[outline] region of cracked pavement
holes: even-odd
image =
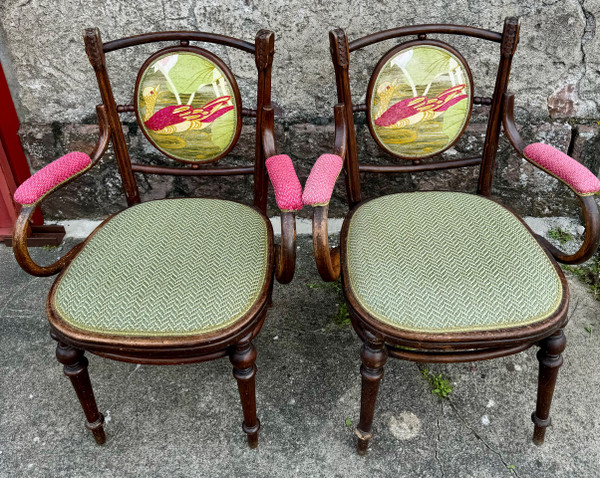
[[[386,365],[374,422],[374,437],[368,457],[358,457],[353,429],[358,420],[360,392],[359,341],[349,325],[338,325],[331,320],[340,300],[333,288],[307,286],[320,282],[313,260],[310,236],[299,236],[297,275],[289,286],[275,285],[273,306],[255,343],[258,351],[257,397],[258,414],[262,424],[259,450],[249,450],[241,426],[242,415],[236,385],[227,359],[192,365],[158,367],[121,363],[90,355],[90,372],[100,410],[107,416],[107,443],[99,448],[84,427],[84,417],[74,393],[54,356],[54,342],[49,338],[43,303],[53,278],[32,278],[19,269],[9,248],[0,249],[0,473],[0,477],[132,477],[136,476],[285,477],[337,477],[358,476],[381,477],[592,477],[600,474],[600,419],[595,392],[600,388],[600,305],[576,279],[567,274],[571,292],[571,320],[566,329],[568,342],[555,393],[552,412],[553,424],[542,447],[533,446],[531,415],[535,402],[537,371],[535,349],[492,361],[446,365],[431,364],[429,370],[450,380],[454,387],[448,403],[431,394],[430,385],[413,363],[390,359]],[[36,256],[48,259],[60,250],[34,250]]]

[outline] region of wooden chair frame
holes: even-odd
[[[503,123],[508,138],[519,154],[523,155],[525,144],[518,134],[513,115],[514,96],[507,91],[512,59],[518,42],[520,23],[517,18],[507,18],[502,33],[466,26],[439,24],[407,26],[379,32],[350,42],[342,29],[330,31],[330,49],[335,70],[338,101],[334,108],[335,132],[334,153],[342,158],[349,213],[344,219],[339,247],[330,248],[328,236],[328,205],[315,205],[313,209],[313,244],[318,272],[325,281],[337,281],[341,270],[343,287],[353,327],[363,342],[361,353],[362,392],[360,421],[356,430],[359,454],[366,454],[372,434],[372,426],[376,399],[387,356],[419,362],[450,363],[482,360],[505,356],[523,351],[538,344],[539,378],[537,406],[532,418],[535,425],[533,443],[542,444],[550,421],[549,411],[557,375],[566,343],[563,328],[566,324],[569,299],[567,283],[556,261],[571,264],[580,263],[590,258],[597,249],[600,238],[600,228],[598,208],[592,196],[579,196],[584,215],[586,231],[584,241],[579,250],[573,254],[565,254],[534,233],[519,219],[545,250],[560,278],[564,292],[563,299],[555,313],[545,320],[530,326],[498,330],[443,334],[435,334],[401,331],[376,320],[361,306],[347,286],[348,279],[345,254],[350,219],[359,206],[367,202],[361,200],[360,173],[403,173],[480,166],[477,194],[490,197],[500,130]],[[367,111],[367,104],[352,105],[348,68],[350,53],[372,44],[391,39],[416,36],[415,44],[426,43],[429,34],[443,34],[468,36],[500,44],[500,57],[493,97],[473,97],[473,104],[490,106],[489,116],[483,151],[480,157],[428,162],[414,161],[410,164],[392,165],[359,164],[353,113]]]
[[[295,212],[281,212],[281,244],[273,245],[273,230],[266,214],[268,183],[265,159],[276,154],[273,109],[271,105],[271,73],[274,50],[274,33],[268,30],[259,30],[254,44],[226,36],[203,32],[179,31],[143,34],[103,43],[98,29],[87,29],[84,35],[86,50],[98,81],[102,103],[96,107],[99,127],[99,139],[91,154],[92,165],[97,163],[112,142],[128,206],[139,204],[141,200],[134,173],[166,174],[192,176],[241,175],[253,174],[254,180],[253,206],[263,217],[270,236],[267,272],[265,283],[255,304],[244,316],[226,328],[200,335],[173,337],[123,337],[84,331],[70,326],[60,319],[53,307],[52,299],[60,274],[50,292],[46,307],[52,336],[58,343],[56,353],[58,359],[64,366],[64,372],[71,380],[86,416],[86,427],[91,430],[98,444],[105,443],[104,419],[97,407],[88,373],[84,351],[116,360],[142,364],[166,365],[201,362],[228,356],[233,366],[233,374],[237,381],[244,415],[243,428],[248,437],[249,446],[254,449],[258,444],[259,421],[257,417],[255,396],[256,350],[252,341],[262,327],[271,298],[273,277],[282,283],[288,283],[294,276],[296,247]],[[119,113],[135,111],[133,105],[116,105],[106,67],[105,53],[142,44],[174,41],[184,48],[192,41],[208,42],[235,48],[254,55],[258,74],[257,109],[242,109],[242,115],[256,118],[255,165],[248,167],[207,167],[195,165],[180,167],[166,167],[131,163]],[[36,276],[47,276],[59,273],[75,258],[89,240],[108,220],[104,221],[83,243],[77,245],[51,265],[43,266],[36,264],[29,255],[26,239],[32,215],[38,204],[22,208],[14,229],[14,250],[17,261],[25,271]],[[64,182],[61,187],[73,180],[76,176]]]

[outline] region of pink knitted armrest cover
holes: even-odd
[[[91,159],[87,154],[79,152],[71,152],[50,163],[22,183],[15,192],[14,197],[15,202],[24,205],[33,205],[61,184],[72,177],[82,172],[86,169],[91,166]]]
[[[293,211],[302,209],[302,188],[294,168],[291,158],[286,155],[276,155],[269,157],[266,161],[266,165],[269,176],[274,189],[277,205],[283,211]]]
[[[340,156],[332,154],[323,154],[318,158],[313,167],[306,182],[302,200],[305,205],[310,205],[314,206],[321,205],[325,205],[329,203],[335,183],[343,165],[343,160]]]
[[[541,143],[534,143],[525,147],[524,154],[527,159],[540,167],[573,189],[577,194],[582,196],[595,194],[600,192],[600,180],[590,171],[584,166],[566,154],[549,145]]]

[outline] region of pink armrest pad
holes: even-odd
[[[277,204],[280,209],[284,211],[292,211],[302,209],[302,188],[294,168],[292,161],[288,155],[277,155],[271,157],[266,160],[266,165],[269,176],[274,189]]]
[[[525,147],[524,154],[526,158],[569,186],[579,195],[591,195],[600,191],[600,180],[590,171],[584,166],[566,154],[549,145],[541,143],[534,143]]]
[[[329,203],[335,183],[343,165],[343,161],[340,156],[332,154],[323,154],[318,158],[313,167],[306,182],[302,200],[305,205],[324,205]]]
[[[38,201],[66,180],[88,168],[91,164],[91,159],[87,154],[79,152],[72,152],[52,162],[37,172],[21,184],[15,192],[14,197],[15,202],[24,205],[32,205]]]

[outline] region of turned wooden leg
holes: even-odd
[[[362,378],[361,405],[360,420],[355,432],[358,437],[358,443],[357,450],[359,455],[366,455],[369,442],[372,437],[372,425],[376,401],[378,393],[380,381],[383,376],[383,368],[387,360],[388,354],[384,343],[379,341],[370,341],[363,343],[360,354],[362,362],[360,370]]]
[[[540,349],[537,354],[539,365],[538,391],[537,398],[536,410],[532,415],[532,420],[534,423],[534,429],[533,442],[537,445],[542,445],[544,442],[546,429],[551,423],[551,419],[549,415],[555,384],[559,369],[563,362],[562,353],[566,346],[566,339],[562,329],[540,342]]]
[[[236,344],[235,350],[230,354],[230,360],[233,366],[233,375],[237,381],[240,396],[243,410],[244,420],[242,426],[243,431],[248,435],[248,443],[250,448],[256,448],[258,445],[258,432],[260,428],[260,423],[257,417],[256,408],[255,381],[255,377],[257,369],[255,362],[257,353],[254,345],[250,342]]]
[[[89,376],[87,369],[88,361],[84,356],[84,352],[58,342],[56,353],[58,361],[64,365],[64,373],[71,381],[82,407],[86,417],[85,427],[92,432],[95,439],[98,444],[105,444],[106,438],[103,426],[104,422],[104,417],[98,410]]]

